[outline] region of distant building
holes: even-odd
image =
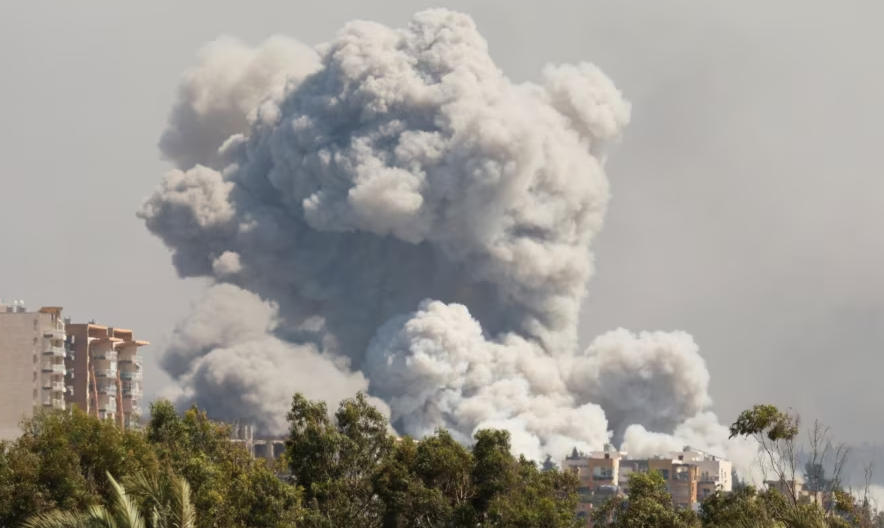
[[[22,419],[32,417],[36,406],[65,409],[65,329],[61,317],[62,307],[44,307],[35,312],[28,312],[22,301],[14,301],[9,304],[0,303],[0,439],[14,439],[21,435],[20,424]]]
[[[807,488],[803,479],[796,477],[793,479],[785,479],[769,480],[765,482],[767,488],[778,492],[788,498],[800,503],[816,503],[824,506],[832,499],[829,493],[822,491],[812,491]]]
[[[284,453],[286,439],[284,436],[264,437],[256,437],[253,426],[236,422],[226,424],[230,427],[230,437],[231,441],[242,445],[253,458],[263,458],[269,460],[276,460]]]
[[[67,384],[73,388],[66,397],[67,404],[75,404],[90,415],[103,419],[110,419],[125,428],[139,426],[143,410],[141,406],[143,394],[143,372],[139,348],[148,345],[147,341],[134,339],[132,330],[110,327],[92,323],[72,323],[68,320],[65,328],[69,353]]]
[[[576,451],[562,462],[562,470],[574,472],[580,482],[578,493],[580,500],[576,514],[590,526],[591,512],[611,497],[617,495],[628,495],[630,475],[637,472],[659,471],[664,480],[675,506],[697,511],[701,500],[718,490],[732,491],[731,477],[732,465],[730,461],[687,446],[682,451],[646,458],[631,459],[627,453],[606,445],[604,450],[585,454]]]

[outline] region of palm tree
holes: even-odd
[[[160,479],[155,475],[148,477],[143,472],[126,479],[126,486],[134,497],[139,498],[146,509],[150,512],[151,522],[151,528],[194,528],[196,524],[196,512],[191,497],[191,489],[186,479],[175,477]]]
[[[158,479],[137,475],[126,481],[132,491],[127,493],[126,489],[108,473],[108,477],[113,493],[109,506],[96,505],[83,512],[68,512],[57,510],[35,515],[22,524],[22,528],[195,528],[196,514],[190,496],[190,487],[184,479],[174,478],[162,483]],[[147,521],[139,509],[136,498],[141,498],[149,515]]]

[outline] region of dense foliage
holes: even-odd
[[[252,458],[240,443],[230,441],[229,427],[211,421],[195,407],[180,416],[169,402],[161,401],[151,406],[151,421],[140,431],[121,431],[114,423],[101,421],[82,412],[42,411],[23,424],[24,434],[14,442],[0,443],[0,527],[57,528],[79,526],[210,528],[233,527],[455,527],[575,527],[576,478],[553,470],[542,470],[535,463],[511,455],[508,432],[478,431],[473,448],[466,448],[443,430],[419,442],[408,439],[395,439],[385,418],[361,395],[343,402],[332,417],[324,404],[295,395],[289,415],[290,434],[285,455],[276,463]],[[181,513],[187,504],[193,516]]]
[[[101,421],[80,411],[43,410],[22,424],[24,433],[16,442],[0,442],[0,528],[225,528],[229,527],[382,528],[438,527],[443,528],[575,528],[586,524],[576,516],[579,482],[573,474],[559,472],[548,462],[542,466],[511,454],[509,433],[489,429],[477,432],[472,447],[465,447],[443,429],[419,441],[392,436],[388,420],[361,395],[343,402],[332,416],[325,404],[294,395],[288,418],[290,428],[285,453],[278,461],[254,460],[241,444],[230,440],[230,428],[210,420],[195,407],[180,416],[166,400],[152,404],[150,421],[143,429],[122,431],[112,422]],[[867,500],[859,499],[840,487],[837,474],[826,474],[823,457],[802,467],[823,504],[742,485],[730,493],[716,493],[704,501],[698,513],[675,507],[662,476],[655,472],[630,474],[627,497],[618,493],[592,511],[594,525],[615,528],[805,528],[884,528],[884,522]],[[757,406],[741,414],[731,429],[733,436],[749,436],[765,441],[762,452],[782,463],[800,432],[797,419],[771,406]]]

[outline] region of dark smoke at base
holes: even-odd
[[[727,441],[727,432],[709,411],[708,371],[688,334],[612,332],[598,338],[584,352],[577,351],[576,320],[593,269],[590,243],[601,228],[610,195],[604,165],[606,146],[618,139],[629,118],[629,106],[609,79],[590,64],[547,66],[539,83],[512,84],[495,65],[471,18],[441,9],[419,12],[405,30],[395,30],[370,22],[350,22],[331,42],[313,49],[279,36],[254,49],[227,38],[204,49],[197,67],[185,75],[160,150],[176,166],[138,213],[171,250],[179,275],[211,277],[216,283],[176,329],[162,365],[181,384],[180,404],[199,403],[220,418],[250,418],[269,434],[282,431],[291,394],[300,391],[331,405],[364,389],[381,403],[399,433],[420,436],[441,425],[466,442],[478,427],[502,427],[512,431],[514,449],[533,458],[599,448],[611,439],[638,454],[690,445],[733,455],[752,447]]]

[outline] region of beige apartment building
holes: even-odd
[[[589,527],[591,512],[613,495],[629,495],[629,480],[632,473],[660,472],[675,505],[682,508],[697,510],[702,500],[717,491],[732,491],[731,473],[732,465],[730,461],[687,446],[681,451],[645,458],[630,458],[627,453],[606,445],[604,450],[585,454],[575,452],[562,462],[562,468],[575,474],[580,482],[577,515]]]
[[[0,302],[0,440],[17,438],[21,433],[19,425],[23,419],[32,417],[35,408],[42,406],[64,409],[66,388],[65,339],[64,323],[61,317],[62,307],[44,307],[35,312],[28,312],[21,300],[7,304]]]
[[[123,428],[138,425],[142,414],[142,367],[138,349],[150,343],[135,339],[131,330],[109,327],[92,323],[76,324],[62,318],[62,307],[44,307],[29,313],[21,300],[7,304],[0,303],[0,440],[17,438],[21,434],[20,425],[22,420],[33,416],[35,407],[67,409],[74,405],[101,419],[111,419]]]
[[[68,382],[73,388],[66,398],[68,404],[75,404],[89,414],[102,419],[110,419],[126,428],[139,425],[143,411],[141,405],[143,392],[142,385],[143,375],[141,359],[138,353],[139,348],[150,343],[134,339],[132,330],[109,327],[93,323],[78,324],[68,323],[66,327],[68,348],[71,352],[68,365],[71,374]]]

